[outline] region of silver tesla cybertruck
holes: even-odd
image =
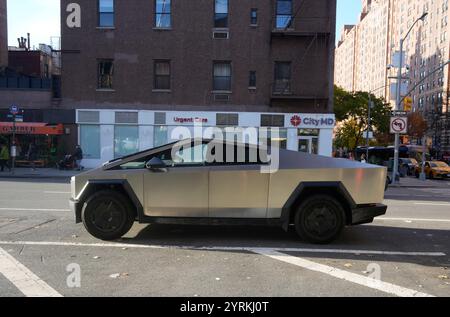
[[[313,243],[326,244],[336,239],[344,227],[372,222],[375,217],[386,214],[387,207],[383,203],[387,168],[342,159],[338,159],[278,149],[277,170],[268,172],[268,156],[258,146],[220,141],[188,139],[107,162],[101,167],[73,177],[71,181],[71,206],[78,224],[82,222],[89,233],[102,240],[112,240],[120,238],[130,230],[134,222],[172,224],[229,225],[260,225],[279,226],[285,230],[294,228],[301,239]],[[208,159],[220,156],[216,154],[221,154],[224,160]]]

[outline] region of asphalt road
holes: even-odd
[[[286,233],[277,228],[207,227],[194,227],[151,225],[136,225],[124,239],[111,243],[105,243],[92,238],[81,225],[75,225],[73,216],[68,209],[69,184],[64,181],[50,180],[11,180],[0,180],[0,296],[243,296],[450,296],[450,184],[446,183],[440,188],[397,188],[388,190],[385,203],[389,205],[388,214],[369,225],[347,228],[338,242],[327,246],[314,246],[300,242],[294,233]]]

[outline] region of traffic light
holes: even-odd
[[[404,100],[404,111],[410,112],[412,111],[412,107],[413,101],[411,97],[406,97]]]

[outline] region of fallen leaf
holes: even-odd
[[[114,273],[116,274],[112,274],[108,277],[115,279],[123,277],[125,277],[129,276],[129,273]]]
[[[343,265],[348,268],[350,268],[354,266],[350,263],[347,263]]]

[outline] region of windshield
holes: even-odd
[[[445,168],[450,167],[444,162],[432,162],[431,165],[432,167]]]

